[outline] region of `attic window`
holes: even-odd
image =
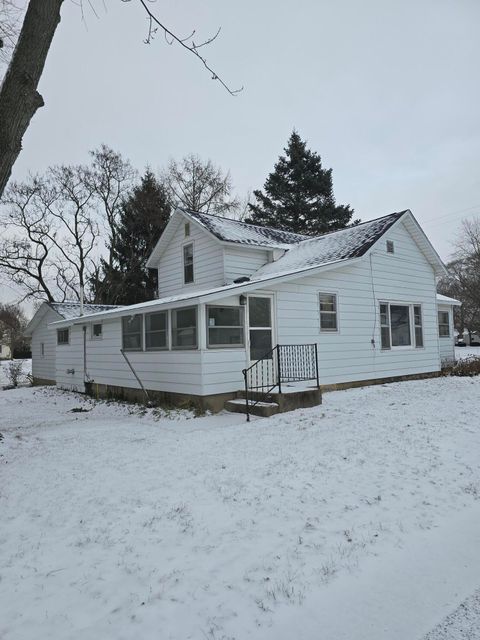
[[[189,237],[190,235],[190,223],[188,222],[184,224],[184,233],[185,237]]]
[[[191,243],[184,246],[183,249],[183,254],[184,276],[184,284],[194,283],[194,276],[193,253],[193,244]]]
[[[386,247],[387,253],[394,254],[394,242],[391,240],[387,240],[386,243]]]

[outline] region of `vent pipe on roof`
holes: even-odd
[[[84,288],[82,284],[80,287],[80,316],[83,316],[84,314]]]

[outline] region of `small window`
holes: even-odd
[[[100,339],[102,338],[103,326],[101,323],[97,323],[92,325],[92,339]]]
[[[64,329],[58,329],[57,332],[57,344],[60,345],[65,345],[69,344],[69,335],[70,331],[68,327]]]
[[[450,320],[448,311],[438,311],[438,321],[439,337],[450,337]]]
[[[177,349],[193,349],[197,348],[197,307],[190,307],[188,308],[172,310],[172,348]]]
[[[41,356],[43,358],[45,354],[45,346],[43,342],[42,342],[40,346]]]
[[[167,335],[168,327],[167,312],[152,313],[145,316],[145,334],[146,350],[160,350],[168,348]]]
[[[386,243],[386,247],[387,253],[394,254],[394,242],[390,240],[387,240]]]
[[[328,293],[319,293],[320,309],[320,330],[327,332],[335,332],[338,330],[337,313],[337,295]]]
[[[423,348],[424,344],[423,343],[423,331],[422,314],[421,305],[414,305],[413,309],[414,315],[414,320],[415,342],[415,348]]]
[[[212,306],[207,308],[207,336],[209,348],[234,347],[244,346],[244,311],[243,307],[226,306],[227,307],[216,307]]]
[[[135,315],[131,316],[122,317],[122,339],[123,349],[127,351],[141,351],[143,348],[143,341],[142,337],[143,327],[143,315]]]
[[[381,339],[381,349],[391,349],[390,332],[390,326],[388,304],[384,303],[380,303],[380,317]]]
[[[189,237],[190,235],[190,224],[188,221],[184,226],[184,233],[185,237]]]
[[[186,284],[193,283],[194,279],[193,254],[193,243],[183,246],[183,252],[184,274],[184,283]]]

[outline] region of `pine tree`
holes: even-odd
[[[319,154],[306,148],[306,143],[294,129],[285,148],[285,156],[281,156],[264,184],[264,194],[260,189],[253,192],[256,200],[256,204],[249,203],[251,214],[245,221],[254,224],[274,227],[284,230],[313,236],[346,227],[350,222],[354,211],[348,205],[337,205],[334,198],[332,180],[332,169],[323,169]]]
[[[113,304],[134,304],[154,299],[157,294],[157,272],[146,268],[146,262],[170,218],[170,209],[164,188],[151,171],[147,169],[138,186],[133,189],[132,193],[122,204],[115,240],[112,247],[113,267],[109,267],[107,263],[102,264],[103,275],[93,282],[96,301]]]

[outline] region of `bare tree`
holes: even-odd
[[[37,176],[23,183],[12,183],[5,193],[4,202],[6,206],[0,220],[7,232],[0,242],[0,272],[18,286],[24,293],[24,298],[45,298],[50,301],[56,299],[79,298],[81,287],[87,284],[93,269],[92,255],[99,235],[99,229],[93,193],[84,179],[85,169],[81,167],[58,167],[49,170],[44,176]]]
[[[219,167],[215,167],[211,160],[204,161],[198,155],[189,154],[180,161],[170,160],[168,167],[162,176],[170,204],[173,208],[178,207],[190,210],[224,216],[235,213],[240,205],[240,201],[232,195],[232,184],[230,174],[222,171]]]
[[[463,305],[455,311],[455,326],[461,335],[465,329],[470,332],[480,330],[480,219],[463,220],[462,229],[456,241],[453,259],[448,265],[448,275],[440,280],[438,288],[441,293],[459,299]]]
[[[19,305],[9,304],[0,304],[0,340],[8,345],[10,349],[10,357],[13,358],[16,350],[23,347],[24,343],[24,333],[27,323],[25,315]]]
[[[60,12],[64,0],[29,0],[19,36],[0,89],[0,196],[2,195],[11,174],[12,168],[21,150],[23,137],[35,113],[44,103],[42,96],[38,93],[37,88],[56,29],[60,21]],[[243,89],[232,90],[212,68],[199,50],[208,45],[219,36],[219,30],[213,37],[199,43],[194,41],[195,31],[185,38],[179,37],[157,17],[151,7],[151,2],[136,0],[146,13],[148,20],[148,33],[144,43],[150,44],[159,29],[164,35],[166,40],[170,45],[176,43],[199,60],[211,75],[212,79],[218,81],[232,96]],[[0,0],[4,9],[3,15],[9,19],[1,22],[5,25],[0,33],[0,50],[15,41],[16,31],[11,18],[14,5],[12,0]],[[78,4],[83,11],[83,1],[79,0]],[[89,0],[89,5],[93,8],[93,0]],[[122,0],[128,2],[133,0]]]

